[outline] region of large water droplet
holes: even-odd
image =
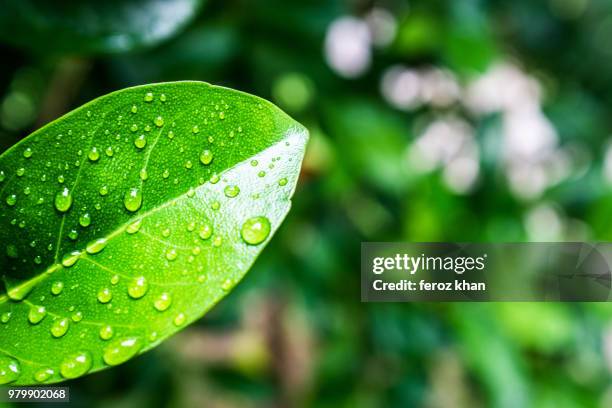
[[[95,162],[99,160],[100,156],[100,154],[97,148],[93,146],[88,154],[88,158],[93,162]]]
[[[142,224],[142,219],[139,219],[128,225],[127,229],[126,227],[126,232],[129,234],[134,234],[139,231],[140,228]]]
[[[225,187],[224,192],[225,195],[230,198],[234,198],[235,197],[239,194],[240,190],[238,186],[234,185],[229,185]]]
[[[92,365],[92,358],[90,353],[86,351],[82,351],[71,355],[64,359],[60,366],[60,373],[64,378],[71,379],[79,377],[87,373],[90,369]]]
[[[112,299],[112,292],[107,288],[103,288],[98,292],[97,297],[98,301],[101,303],[107,303],[111,301]]]
[[[148,283],[145,277],[141,277],[133,279],[128,286],[128,292],[129,296],[135,299],[138,299],[142,297],[147,293],[148,287]]]
[[[74,265],[78,260],[82,254],[80,251],[74,251],[68,254],[67,254],[63,257],[62,262],[61,262],[64,267],[70,267]]]
[[[88,227],[91,223],[91,216],[89,213],[85,213],[81,215],[79,219],[79,224],[83,227]]]
[[[143,133],[134,140],[134,145],[139,149],[141,149],[145,147],[147,142],[146,137]]]
[[[132,358],[139,352],[142,347],[142,341],[136,337],[118,339],[110,343],[103,351],[103,359],[106,364],[111,365],[118,365]]]
[[[3,324],[5,324],[9,322],[11,318],[12,314],[11,312],[5,312],[1,315],[0,320],[0,322]]]
[[[199,233],[200,238],[204,240],[205,240],[209,239],[212,235],[213,231],[213,229],[210,225],[206,224],[205,223]]]
[[[241,231],[241,237],[247,244],[252,245],[257,245],[262,243],[268,236],[270,234],[271,226],[268,218],[262,216],[258,216],[246,220],[242,226]]]
[[[90,254],[95,254],[100,252],[106,247],[107,243],[107,239],[105,238],[100,238],[90,242],[86,247],[86,252]]]
[[[124,202],[125,208],[129,211],[134,212],[141,208],[142,202],[142,194],[139,188],[130,188],[126,193],[124,197]]]
[[[213,158],[213,154],[210,150],[206,149],[205,151],[204,149],[200,155],[200,160],[204,165],[208,165],[212,162]]]
[[[69,319],[67,318],[63,318],[54,321],[50,330],[52,335],[56,338],[57,338],[61,337],[65,335],[69,328]]]
[[[8,195],[6,199],[6,203],[10,206],[14,206],[15,205],[17,201],[17,196],[14,194],[10,194],[12,195]]]
[[[53,369],[46,367],[48,368],[42,368],[35,372],[34,377],[35,380],[40,383],[47,381],[50,378],[56,373]]]
[[[72,204],[72,197],[69,189],[65,187],[63,190],[58,193],[55,197],[55,206],[57,210],[61,212],[65,212],[69,210]]]
[[[167,310],[170,306],[172,302],[172,300],[169,294],[167,293],[162,293],[159,297],[159,298],[154,301],[154,305],[155,309],[161,312]]]
[[[109,325],[105,325],[100,328],[99,335],[102,340],[108,340],[112,338],[114,334],[114,332],[113,328]]]
[[[46,316],[47,315],[46,308],[43,306],[32,305],[29,310],[28,317],[28,321],[33,324],[37,324],[41,322]]]
[[[59,281],[54,281],[51,287],[51,292],[52,294],[57,296],[58,295],[63,291],[64,286],[63,282]]]
[[[181,326],[185,323],[186,319],[186,317],[184,313],[178,313],[173,320],[174,325],[177,326]]]
[[[0,355],[0,384],[7,384],[13,382],[18,379],[21,373],[20,366],[18,362],[14,359],[8,356],[4,355]]]
[[[176,249],[172,248],[171,248],[166,251],[166,255],[165,255],[167,260],[172,261],[176,259],[178,255]]]

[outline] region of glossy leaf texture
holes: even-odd
[[[110,0],[106,1],[86,0],[75,2],[69,2],[42,0],[5,0],[0,9],[0,37],[4,42],[39,53],[64,54],[88,54],[122,52],[153,45],[170,37],[182,28],[194,17],[201,7],[203,0]]]
[[[257,97],[200,82],[175,82],[129,88],[101,97],[37,131],[0,156],[0,267],[4,288],[0,295],[0,383],[21,384],[58,382],[121,363],[153,347],[205,313],[234,287],[242,278],[288,213],[308,136],[305,129],[273,105]]]

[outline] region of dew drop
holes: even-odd
[[[101,288],[97,295],[97,298],[99,302],[105,304],[111,301],[112,299],[112,292],[107,288],[103,288],[102,290]]]
[[[178,313],[173,320],[174,325],[177,326],[181,326],[185,323],[186,319],[186,317],[184,313]]]
[[[6,202],[9,206],[13,206],[15,205],[17,201],[17,196],[14,194],[12,194],[8,196],[7,195]]]
[[[67,332],[69,328],[69,319],[67,318],[63,318],[61,319],[55,320],[52,325],[50,330],[53,337],[58,338],[64,336]]]
[[[131,108],[131,112],[135,114],[136,112],[137,114],[138,109],[139,108],[135,105],[134,104]]]
[[[96,254],[100,252],[106,247],[107,243],[107,239],[105,238],[100,238],[90,242],[86,247],[86,252],[89,254]]]
[[[90,369],[92,365],[92,358],[90,353],[86,351],[82,351],[71,355],[64,359],[60,365],[60,374],[65,378],[70,379],[77,378],[87,373]]]
[[[167,293],[162,293],[159,297],[159,298],[154,301],[154,305],[155,309],[161,312],[167,310],[170,306],[172,302],[172,300],[169,294]]]
[[[142,204],[142,194],[139,188],[130,188],[126,193],[124,197],[124,203],[125,207],[128,211],[133,212],[139,210]]]
[[[195,134],[199,133],[199,131],[200,131],[198,126],[196,125],[192,127],[192,132]]]
[[[117,365],[127,361],[136,355],[142,347],[142,341],[136,337],[118,339],[110,343],[103,351],[103,359],[106,364],[111,365]]]
[[[69,210],[72,204],[72,197],[69,189],[65,187],[65,188],[56,195],[54,203],[57,210],[61,212],[65,212]]]
[[[235,197],[239,194],[240,190],[238,186],[234,185],[229,185],[225,187],[224,192],[225,195],[230,198],[234,198]]]
[[[126,232],[129,234],[134,234],[138,232],[142,224],[142,218],[141,218],[128,225],[127,229],[126,227]]]
[[[147,293],[148,289],[148,283],[145,277],[140,277],[133,279],[128,286],[128,292],[129,296],[135,299],[141,298]]]
[[[107,195],[109,191],[107,186],[105,185],[104,185],[99,189],[99,193],[101,196],[105,196]]]
[[[47,312],[46,313],[46,308],[43,306],[32,305],[29,310],[28,317],[28,321],[33,324],[37,324],[41,322],[46,316]]]
[[[157,116],[154,121],[154,124],[158,127],[162,127],[164,124],[164,120],[161,116]]]
[[[0,384],[7,384],[13,382],[19,378],[21,371],[19,363],[14,359],[8,356],[4,355],[0,355]]]
[[[59,281],[54,281],[51,287],[51,293],[56,296],[57,296],[62,293],[64,286],[63,282]]]
[[[257,245],[262,243],[270,234],[271,226],[268,218],[261,216],[257,216],[249,219],[244,222],[241,229],[241,237],[247,244],[252,245]]]
[[[143,133],[134,140],[134,145],[139,149],[143,149],[146,145],[147,143],[146,136]]]
[[[232,280],[228,278],[222,284],[222,290],[226,291],[226,292],[230,290],[231,289],[233,284]]]
[[[23,153],[24,158],[30,158],[32,156],[33,152],[31,148],[26,148]]]
[[[149,92],[145,94],[144,99],[145,102],[152,102],[154,97],[152,92]]]
[[[80,251],[74,251],[68,254],[67,254],[63,257],[62,262],[61,262],[64,267],[70,267],[74,265],[78,260],[82,254]]]
[[[165,255],[167,260],[172,261],[176,259],[178,255],[176,249],[172,248],[171,248],[167,250]]]
[[[211,204],[211,208],[216,211],[217,209],[218,211],[220,207],[220,203],[219,201],[215,201]]]
[[[79,219],[79,224],[83,227],[88,227],[91,223],[91,216],[89,213],[85,213],[81,215]]]
[[[88,154],[88,158],[93,162],[95,162],[99,160],[100,156],[100,154],[97,148],[96,147],[92,147],[92,148]]]
[[[3,324],[5,324],[9,322],[11,318],[12,314],[11,312],[6,312],[2,314],[0,318],[0,322]]]
[[[212,236],[213,230],[211,226],[207,224],[205,224],[202,228],[199,233],[200,238],[204,240],[206,240],[210,238]]]
[[[35,372],[34,377],[35,380],[40,383],[47,381],[50,378],[55,374],[54,370],[50,368],[42,368]]]
[[[281,178],[278,183],[280,185],[278,186],[283,186],[287,185],[287,181],[288,182],[287,178]]]
[[[210,150],[206,149],[202,151],[200,155],[200,159],[201,163],[205,165],[209,165],[212,162],[213,158],[213,154]]]
[[[105,325],[100,328],[99,333],[99,337],[103,340],[108,340],[112,338],[114,334],[114,332],[113,328],[109,325]]]

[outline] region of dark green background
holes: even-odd
[[[247,0],[210,0],[184,30],[155,48],[110,55],[81,55],[78,51],[46,56],[3,45],[0,69],[0,150],[4,149],[48,121],[100,95],[132,85],[171,80],[201,80],[246,91],[273,101],[310,129],[311,141],[291,213],[277,236],[238,288],[206,317],[155,350],[124,365],[68,383],[74,407],[205,407],[318,406],[341,407],[417,406],[432,407],[611,407],[612,307],[602,303],[580,304],[538,303],[494,304],[362,304],[359,300],[359,254],[361,241],[450,241],[611,240],[612,236],[612,190],[609,183],[612,160],[605,161],[612,128],[612,4],[602,0],[427,1]],[[325,60],[325,38],[339,18],[367,19],[373,8],[386,10],[397,26],[391,42],[371,48],[370,67],[355,78],[341,77]],[[430,172],[417,171],[411,149],[434,122],[467,129],[469,164],[478,168],[477,182],[465,192],[447,181],[458,173],[440,164]],[[397,64],[440,83],[440,71],[460,92],[447,104],[433,98],[404,110],[391,106],[381,93],[381,80]],[[511,98],[499,109],[491,101],[476,113],[468,95],[476,81],[497,76],[491,99]],[[511,135],[527,150],[545,140],[543,149],[522,157],[504,143]],[[539,182],[542,167],[548,182],[526,195],[527,188]],[[451,133],[441,146],[448,147],[457,134]],[[523,175],[510,184],[510,174]]]

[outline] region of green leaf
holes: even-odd
[[[120,52],[153,45],[170,37],[186,25],[196,15],[204,0],[109,0],[105,1],[85,0],[75,2],[19,0],[6,0],[0,9],[0,38],[5,42],[40,53],[91,54],[96,53]]]
[[[0,156],[0,266],[5,289],[0,292],[0,383],[23,384],[60,381],[116,365],[155,346],[201,316],[229,292],[244,275],[287,214],[299,172],[308,132],[272,104],[251,95],[199,82],[178,82],[141,86],[118,91],[95,100],[40,129]]]

